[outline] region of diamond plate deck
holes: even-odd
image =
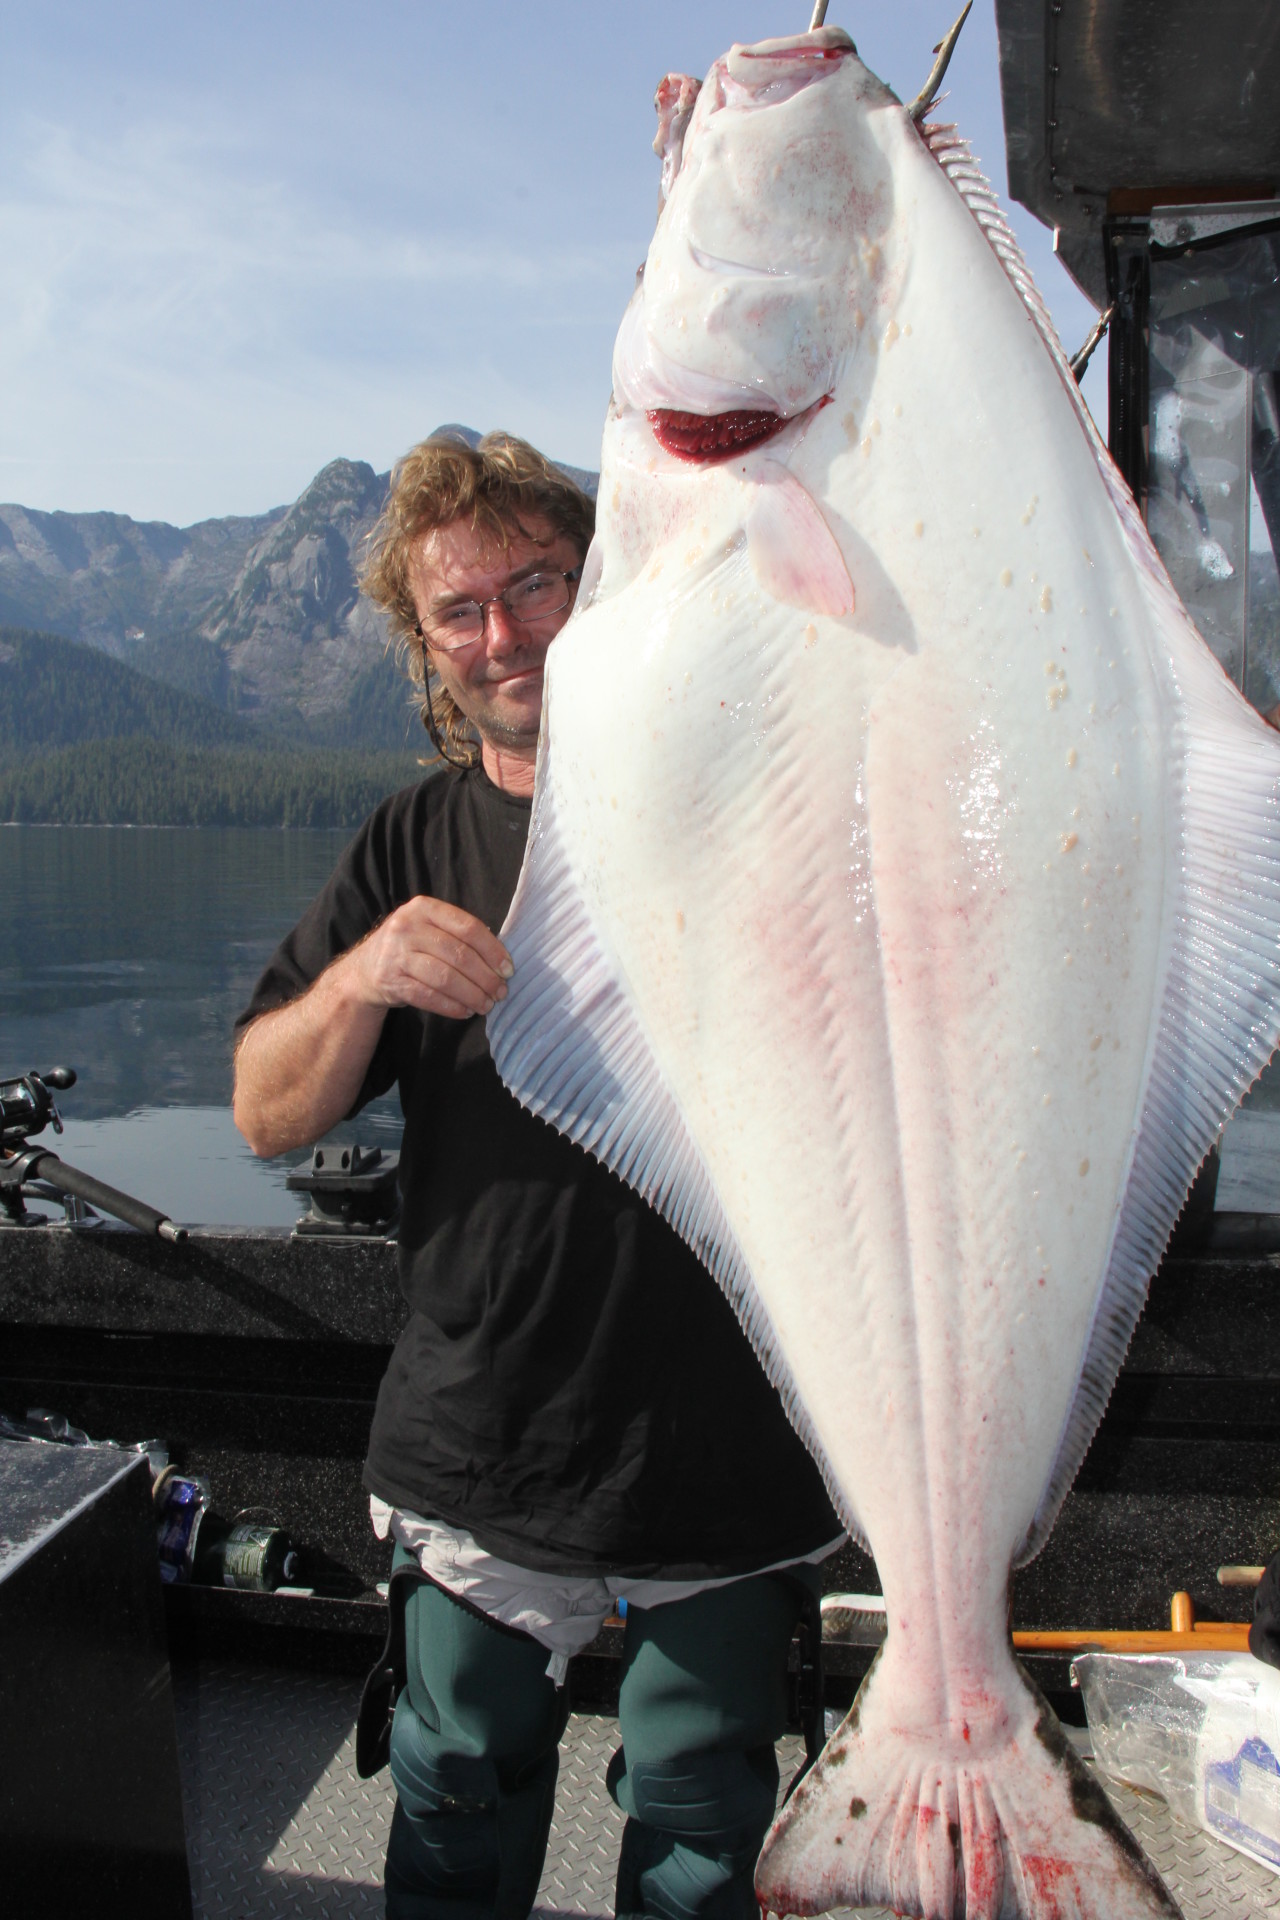
[[[1185,1920],[1253,1920],[1254,1916],[1280,1916],[1280,1876],[1206,1834],[1175,1819],[1158,1796],[1103,1779],[1103,1783],[1115,1809],[1124,1820],[1180,1904]]]
[[[229,1662],[204,1661],[198,1669],[176,1669],[174,1681],[195,1920],[258,1920],[258,1916],[324,1916],[326,1920],[356,1920],[383,1914],[382,1864],[393,1799],[386,1771],[370,1782],[360,1782],[354,1768],[354,1723],[360,1685],[349,1678],[290,1673]],[[609,1920],[622,1818],[603,1789],[604,1770],[617,1738],[616,1722],[602,1715],[574,1715],[563,1743],[556,1816],[535,1912],[539,1920],[584,1915]],[[1110,1797],[1182,1906],[1185,1920],[1280,1920],[1280,1877],[1204,1835],[1178,1824],[1156,1797],[1108,1784]],[[800,1763],[801,1742],[789,1738],[779,1750],[784,1785]],[[881,1910],[866,1910],[860,1920],[889,1920]]]
[[[194,1914],[256,1920],[258,1916],[322,1915],[340,1920],[382,1914],[382,1861],[393,1802],[386,1773],[371,1782],[360,1782],[354,1768],[354,1722],[360,1687],[350,1678],[295,1674],[227,1663],[203,1662],[197,1670],[175,1670],[175,1695]]]

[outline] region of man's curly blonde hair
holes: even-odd
[[[398,660],[421,695],[421,718],[439,755],[453,765],[471,766],[479,759],[479,743],[469,723],[430,667],[430,656],[422,643],[408,576],[413,550],[423,534],[463,519],[482,536],[506,549],[514,532],[530,539],[535,522],[550,526],[553,537],[567,536],[583,559],[594,529],[595,505],[568,477],[525,441],[504,432],[492,432],[473,449],[462,438],[446,433],[432,436],[412,449],[394,468],[386,507],[371,535],[360,579],[361,591],[389,615]]]

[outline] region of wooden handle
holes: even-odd
[[[1146,1653],[1248,1651],[1249,1623],[1203,1622],[1187,1633],[1164,1630],[1020,1630],[1013,1633],[1013,1644],[1016,1651],[1074,1653],[1101,1651],[1119,1653]]]

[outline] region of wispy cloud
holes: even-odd
[[[524,326],[552,332],[611,331],[634,268],[635,244],[499,245],[472,220],[468,232],[447,221],[413,233],[307,191],[298,180],[255,173],[234,146],[160,119],[127,128],[112,142],[29,116],[5,142],[18,159],[0,214],[0,250],[9,290],[0,313],[0,378],[7,394],[2,481],[7,493],[28,473],[42,493],[74,434],[96,495],[107,444],[126,458],[142,427],[166,498],[181,443],[216,450],[233,415],[240,423],[231,443],[254,507],[295,490],[300,404],[313,407],[315,461],[383,439],[388,411],[398,418],[391,446],[467,404],[484,421],[511,385],[488,366],[482,394],[473,375],[477,359],[497,358],[502,318],[518,304]],[[59,505],[90,505],[81,485],[60,496]],[[407,421],[405,400],[428,408],[435,408]],[[592,412],[597,432],[604,394],[596,392]]]
[[[50,0],[22,22],[0,73],[0,494],[42,507],[108,507],[179,521],[289,500],[324,462],[342,452],[384,465],[442,418],[514,427],[568,459],[594,464],[608,387],[611,343],[651,222],[656,184],[649,91],[666,65],[702,67],[731,40],[777,30],[775,0],[658,0],[625,18],[593,0],[461,12],[435,0],[388,0],[375,36],[353,41],[350,12],[335,0],[315,0],[300,36],[294,9],[228,4],[213,18],[138,0],[111,17],[76,0]],[[856,35],[870,61],[894,83],[917,82],[954,0],[908,0],[867,14]],[[991,0],[968,27],[954,70],[954,106],[981,153],[998,162],[1002,145]],[[1028,218],[1036,268],[1069,336],[1083,334],[1085,311]]]

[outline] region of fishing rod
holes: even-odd
[[[57,1135],[64,1131],[54,1094],[71,1088],[78,1078],[73,1068],[56,1067],[43,1074],[33,1071],[0,1081],[0,1227],[40,1225],[44,1217],[26,1212],[25,1197],[53,1198],[63,1202],[69,1222],[83,1219],[82,1205],[110,1215],[141,1232],[176,1244],[186,1239],[186,1229],[177,1226],[167,1215],[65,1163],[48,1148],[27,1144],[49,1125]]]

